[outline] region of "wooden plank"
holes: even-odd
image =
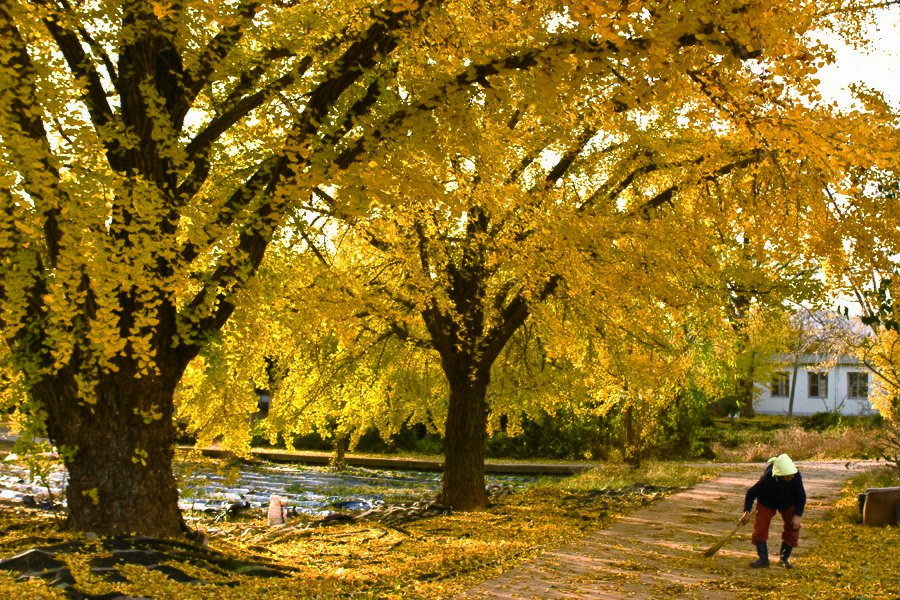
[[[582,463],[563,464],[551,463],[500,463],[493,462],[485,464],[485,472],[495,474],[545,475],[563,476],[575,474],[593,469],[594,465]],[[376,469],[431,471],[443,471],[443,464],[441,460],[417,459],[394,457],[370,457],[347,455],[345,461],[347,465]],[[271,462],[317,465],[328,465],[330,460],[330,453],[291,452],[261,449],[254,449],[250,451],[254,458]],[[238,458],[228,450],[218,448],[205,448],[200,451],[204,456],[227,459]]]

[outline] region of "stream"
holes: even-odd
[[[178,461],[174,468],[179,484],[181,509],[186,512],[224,513],[231,506],[241,502],[254,511],[268,505],[270,495],[287,497],[286,505],[291,511],[317,517],[327,516],[337,511],[365,510],[385,503],[396,504],[434,498],[441,485],[441,472],[384,470],[350,467],[341,472],[334,472],[325,467],[275,463],[223,463]],[[32,480],[28,467],[12,454],[0,462],[0,503],[22,505],[50,509],[50,500],[64,505],[65,470],[60,466],[53,467],[46,479]],[[485,477],[489,491],[507,493],[523,489],[538,480],[535,476],[490,474]]]

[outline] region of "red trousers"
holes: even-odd
[[[753,531],[751,539],[753,544],[767,541],[769,536],[769,527],[776,513],[780,513],[783,521],[782,541],[789,547],[796,547],[799,542],[799,529],[794,529],[791,524],[791,520],[794,514],[794,507],[792,506],[785,509],[778,510],[767,507],[757,502],[756,514],[755,514]]]

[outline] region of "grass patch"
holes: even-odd
[[[622,488],[640,483],[661,487],[684,487],[717,477],[719,473],[719,469],[700,468],[676,463],[660,462],[650,462],[638,467],[621,464],[609,464],[560,481],[558,485],[563,489],[568,491],[591,490],[606,488]]]

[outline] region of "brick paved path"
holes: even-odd
[[[749,542],[750,524],[742,528],[732,541],[711,558],[702,557],[702,552],[731,530],[739,518],[746,489],[757,480],[764,466],[760,464],[727,469],[718,479],[700,484],[662,500],[562,548],[552,551],[467,591],[458,597],[504,599],[545,598],[610,599],[627,598],[735,598],[722,584],[734,571],[747,571],[747,564],[755,558],[755,550]],[[843,482],[859,469],[868,468],[863,462],[847,468],[843,462],[797,462],[803,474],[808,498],[804,521],[819,520],[838,496]],[[791,559],[802,568],[803,551],[816,543],[807,532],[801,534],[801,544]],[[771,528],[769,547],[771,554],[781,545],[777,517]]]

